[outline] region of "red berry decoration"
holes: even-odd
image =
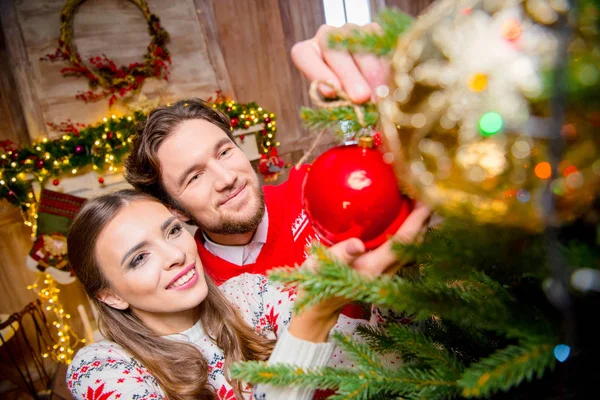
[[[392,167],[383,160],[383,155],[379,150],[372,148],[372,137],[361,137],[358,145],[351,145],[332,148],[318,157],[311,166],[304,183],[303,192],[304,206],[316,232],[321,236],[325,244],[330,245],[354,237],[360,238],[368,249],[373,249],[384,243],[392,235],[396,232],[414,208],[414,201],[401,193]]]
[[[103,177],[99,177],[98,180],[98,181],[100,184],[104,184],[105,181]]]
[[[58,179],[54,179],[53,182],[52,182],[54,186],[58,186],[60,182]]]

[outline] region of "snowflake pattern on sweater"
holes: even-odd
[[[67,377],[67,385],[75,399],[96,400],[135,399],[164,399],[165,395],[152,374],[138,361],[117,344],[106,339],[87,346],[78,351],[68,370]],[[290,288],[269,281],[262,275],[243,274],[228,281],[218,288],[239,310],[245,321],[255,327],[257,334],[276,339],[290,323],[292,306],[296,295]],[[199,321],[191,328],[181,333],[168,336],[174,340],[186,341],[196,345],[209,364],[209,382],[214,388],[218,400],[234,399],[233,388],[225,380],[223,368],[224,355],[222,351],[203,331]],[[341,315],[333,330],[350,333],[354,332],[357,324],[367,322],[362,320],[355,320]],[[337,347],[327,366],[353,367],[351,363]],[[268,393],[260,393],[260,398],[269,399]],[[285,361],[293,363],[294,359]]]

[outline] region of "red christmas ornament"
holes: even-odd
[[[36,165],[37,169],[43,169],[45,167],[44,160],[39,159],[39,160],[36,161]]]
[[[231,118],[230,122],[232,127],[233,128],[235,129],[239,124],[239,119],[234,117],[235,118]]]
[[[99,177],[98,180],[98,181],[100,184],[104,184],[105,181],[103,177]]]
[[[311,166],[304,183],[303,194],[304,207],[316,231],[322,238],[324,243],[330,245],[354,237],[360,238],[368,250],[378,247],[397,231],[414,207],[414,201],[401,193],[392,167],[383,161],[383,155],[379,150],[372,148],[372,138],[361,138],[358,145],[351,145],[332,148],[317,158]]]
[[[60,182],[58,179],[54,179],[53,182],[52,182],[54,186],[58,186]]]

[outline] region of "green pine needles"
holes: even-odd
[[[333,400],[384,398],[437,399],[489,397],[507,391],[511,395],[523,389],[519,387],[522,383],[538,379],[554,369],[557,362],[552,351],[560,341],[560,315],[547,301],[543,292],[543,283],[550,275],[545,254],[543,237],[517,229],[497,226],[478,226],[461,220],[447,219],[438,227],[430,230],[421,245],[394,245],[400,260],[409,258],[414,261],[394,277],[367,278],[332,257],[324,247],[316,245],[311,249],[321,264],[317,274],[304,267],[298,269],[282,268],[271,271],[269,278],[302,288],[306,295],[296,300],[295,307],[298,311],[335,295],[375,305],[382,320],[378,325],[362,324],[353,337],[335,333],[335,340],[354,363],[353,369],[327,368],[300,369],[291,365],[270,365],[260,362],[248,362],[235,365],[232,371],[234,377],[248,382],[309,387],[336,390]],[[579,265],[598,269],[598,248],[578,241],[572,241],[561,249],[565,257]],[[399,357],[403,362],[389,363]]]

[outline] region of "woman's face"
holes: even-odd
[[[96,244],[96,255],[101,271],[109,283],[109,288],[99,294],[100,299],[114,308],[123,309],[130,307],[139,318],[151,328],[165,333],[173,333],[191,326],[195,308],[207,297],[208,289],[194,239],[178,219],[171,214],[166,207],[155,201],[142,199],[133,201],[124,206],[108,224],[100,234]]]

